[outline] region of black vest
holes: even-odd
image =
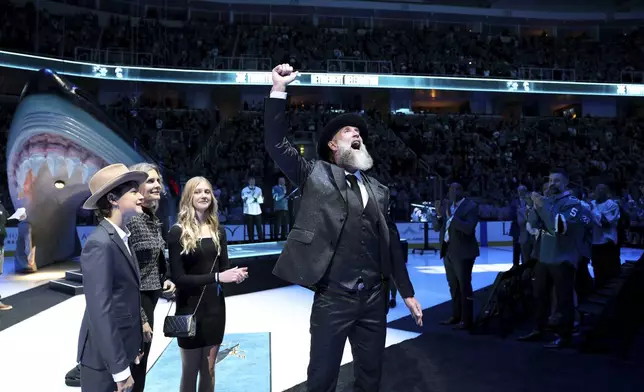
[[[349,205],[347,219],[329,267],[321,282],[322,285],[330,283],[335,285],[339,285],[349,290],[356,289],[360,280],[366,288],[370,288],[381,282],[381,267],[380,246],[379,219],[377,201],[370,196],[365,208],[362,207],[362,202],[348,186],[347,195]]]

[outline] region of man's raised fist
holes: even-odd
[[[272,69],[272,78],[274,91],[276,87],[283,91],[286,85],[290,84],[299,74],[295,71],[294,71],[293,67],[288,64],[281,64]]]

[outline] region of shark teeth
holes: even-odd
[[[17,173],[17,179],[19,184],[24,184],[28,171],[31,170],[31,161],[29,160],[24,160],[19,166]]]
[[[81,162],[80,158],[76,157],[67,157],[66,156],[65,161],[67,172],[68,179],[69,178],[71,178],[76,167],[80,165],[82,163]]]
[[[31,163],[31,165],[30,165],[34,175],[36,175],[40,170],[43,164],[45,163],[46,159],[44,155],[45,154],[34,154],[28,159]]]
[[[41,171],[46,170],[55,178],[65,180],[70,180],[73,176],[77,176],[74,181],[80,180],[84,183],[88,182],[89,178],[97,172],[103,163],[101,159],[75,146],[68,148],[64,148],[59,144],[49,143],[49,144],[38,141],[37,147],[30,145],[25,148],[21,154],[20,158],[20,162],[15,171],[15,176],[19,190],[24,188],[25,182],[30,171],[33,179],[36,179]]]
[[[89,168],[87,165],[83,164],[81,164],[82,178],[82,182],[86,184],[89,178]]]

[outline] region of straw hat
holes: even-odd
[[[143,183],[148,177],[147,173],[140,171],[130,171],[124,164],[114,164],[105,167],[94,174],[89,181],[89,186],[91,195],[83,205],[83,209],[90,210],[94,210],[98,208],[96,204],[101,198],[120,185],[133,181],[139,184]]]

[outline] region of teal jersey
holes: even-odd
[[[592,241],[592,222],[590,210],[582,204],[580,200],[573,196],[569,190],[545,199],[542,206],[534,208],[529,217],[530,226],[540,229],[541,233],[540,238],[539,262],[556,264],[566,262],[576,266],[581,259],[590,255],[590,245]]]

